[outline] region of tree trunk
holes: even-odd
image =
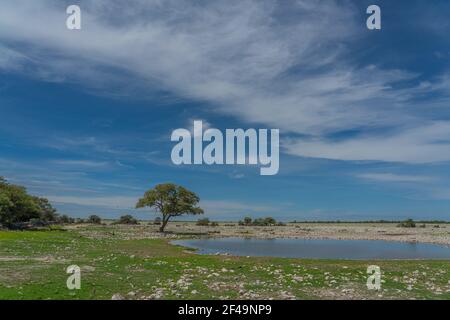
[[[159,229],[160,232],[164,232],[164,230],[169,220],[170,216],[166,217],[168,218],[164,217],[163,218],[162,224]]]

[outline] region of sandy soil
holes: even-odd
[[[167,233],[163,234],[158,232],[158,226],[143,223],[137,226],[114,226],[117,232],[116,236],[120,235],[125,239],[159,238],[161,237],[180,238],[188,236],[232,237],[248,237],[265,239],[270,238],[291,238],[314,239],[379,240],[409,242],[416,242],[440,244],[450,246],[450,224],[428,224],[424,227],[408,228],[399,227],[393,223],[299,223],[295,224],[291,223],[284,226],[269,226],[265,227],[245,226],[240,226],[236,223],[219,223],[218,227],[204,226],[198,226],[193,222],[175,222],[169,223],[166,229]],[[102,231],[91,231],[86,236],[98,237],[102,237]]]

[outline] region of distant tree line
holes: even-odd
[[[197,215],[205,213],[198,205],[200,199],[197,194],[179,185],[171,183],[166,183],[164,184],[159,184],[144,193],[143,197],[139,199],[136,205],[136,209],[148,207],[149,208],[155,208],[157,213],[161,214],[161,223],[159,228],[160,232],[164,232],[166,226],[171,219],[185,215]]]
[[[201,226],[209,226],[214,227],[218,226],[218,223],[216,222],[212,222],[208,219],[210,218],[201,218],[203,219],[198,219],[197,223],[196,224],[196,225]]]
[[[285,224],[281,222],[277,222],[273,217],[259,218],[253,220],[251,217],[245,217],[244,219],[238,222],[239,225],[244,226],[284,226]]]
[[[134,216],[128,215],[123,215],[116,221],[112,223],[115,224],[119,224],[132,225],[136,225],[138,224],[138,220],[133,217]]]
[[[400,225],[400,224],[404,223],[409,224],[407,223],[413,222],[419,224],[450,224],[450,221],[440,220],[418,220],[409,219],[405,220],[364,220],[356,221],[334,220],[309,220],[299,221],[295,220],[290,222],[291,223],[303,224],[312,223],[319,224],[321,223],[326,224],[333,223],[337,224],[342,223],[350,224],[355,223],[355,224],[374,223],[390,223],[388,224],[395,223]]]

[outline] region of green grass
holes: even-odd
[[[172,245],[165,239],[126,240],[112,227],[90,227],[86,230],[21,232],[0,231],[0,299],[110,299],[115,292],[133,300],[146,297],[170,299],[284,299],[288,298],[305,299],[365,298],[372,299],[450,299],[450,261],[351,261],[286,259],[280,258],[215,256],[195,254],[184,248]],[[380,265],[383,275],[382,291],[371,291],[366,288],[367,266],[373,264]],[[68,276],[65,272],[66,268],[73,264],[80,266],[82,270],[81,290],[67,290],[66,281]],[[88,238],[79,232],[86,231],[100,231],[108,236],[97,238]]]

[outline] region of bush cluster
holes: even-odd
[[[121,224],[134,225],[138,224],[138,221],[133,216],[129,215],[124,215],[119,218],[119,220],[115,221],[114,224]]]
[[[408,219],[404,221],[399,224],[398,223],[398,227],[409,228],[414,228],[416,227],[416,223],[411,219]]]
[[[209,222],[211,221],[207,218],[202,218],[204,219],[198,219],[197,223],[196,224],[196,225],[201,226],[207,226],[216,227],[220,225],[216,222]]]
[[[281,222],[277,222],[273,217],[259,218],[253,220],[251,217],[245,217],[243,220],[239,221],[238,225],[245,226],[284,226],[285,224]]]

